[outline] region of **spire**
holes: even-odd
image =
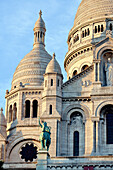
[[[54,52],[53,54],[53,59],[55,59],[55,55],[56,56]]]
[[[42,15],[42,11],[40,10],[39,15],[40,19]]]
[[[33,31],[34,29],[34,45],[33,43],[34,48],[39,46],[41,43],[44,47],[45,45],[45,31],[46,33],[45,23],[42,18],[42,12],[40,9],[39,16],[39,17],[35,24]]]
[[[0,113],[3,114],[3,108],[1,106]]]

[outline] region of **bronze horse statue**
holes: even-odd
[[[42,131],[40,135],[39,139],[41,142],[41,149],[47,149],[48,152],[49,148],[49,147],[51,143],[51,137],[50,139],[51,131],[50,133],[51,127],[47,126],[47,123],[46,122],[42,122],[42,123],[41,125],[40,119],[39,117],[39,124],[42,129]]]

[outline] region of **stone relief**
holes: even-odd
[[[82,81],[81,85],[82,83],[82,86],[87,87],[91,85],[93,83],[89,80],[85,81]]]
[[[112,31],[110,30],[106,30],[106,37],[111,37],[112,35]]]
[[[74,117],[72,121],[73,124],[80,125],[78,124],[82,123],[81,117],[80,116],[78,117]]]

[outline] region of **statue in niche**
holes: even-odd
[[[107,62],[105,64],[106,80],[107,86],[112,86],[113,84],[113,63],[111,63],[111,58],[108,58]]]
[[[72,124],[76,124],[76,126],[78,126],[82,123],[82,119],[81,116],[75,116],[77,117],[73,117],[72,121],[71,119]]]

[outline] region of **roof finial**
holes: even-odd
[[[53,59],[55,59],[55,53],[53,53]]]
[[[3,113],[3,109],[2,106],[0,110],[1,112],[2,113]]]
[[[42,13],[41,9],[39,13],[40,19],[42,15]]]

